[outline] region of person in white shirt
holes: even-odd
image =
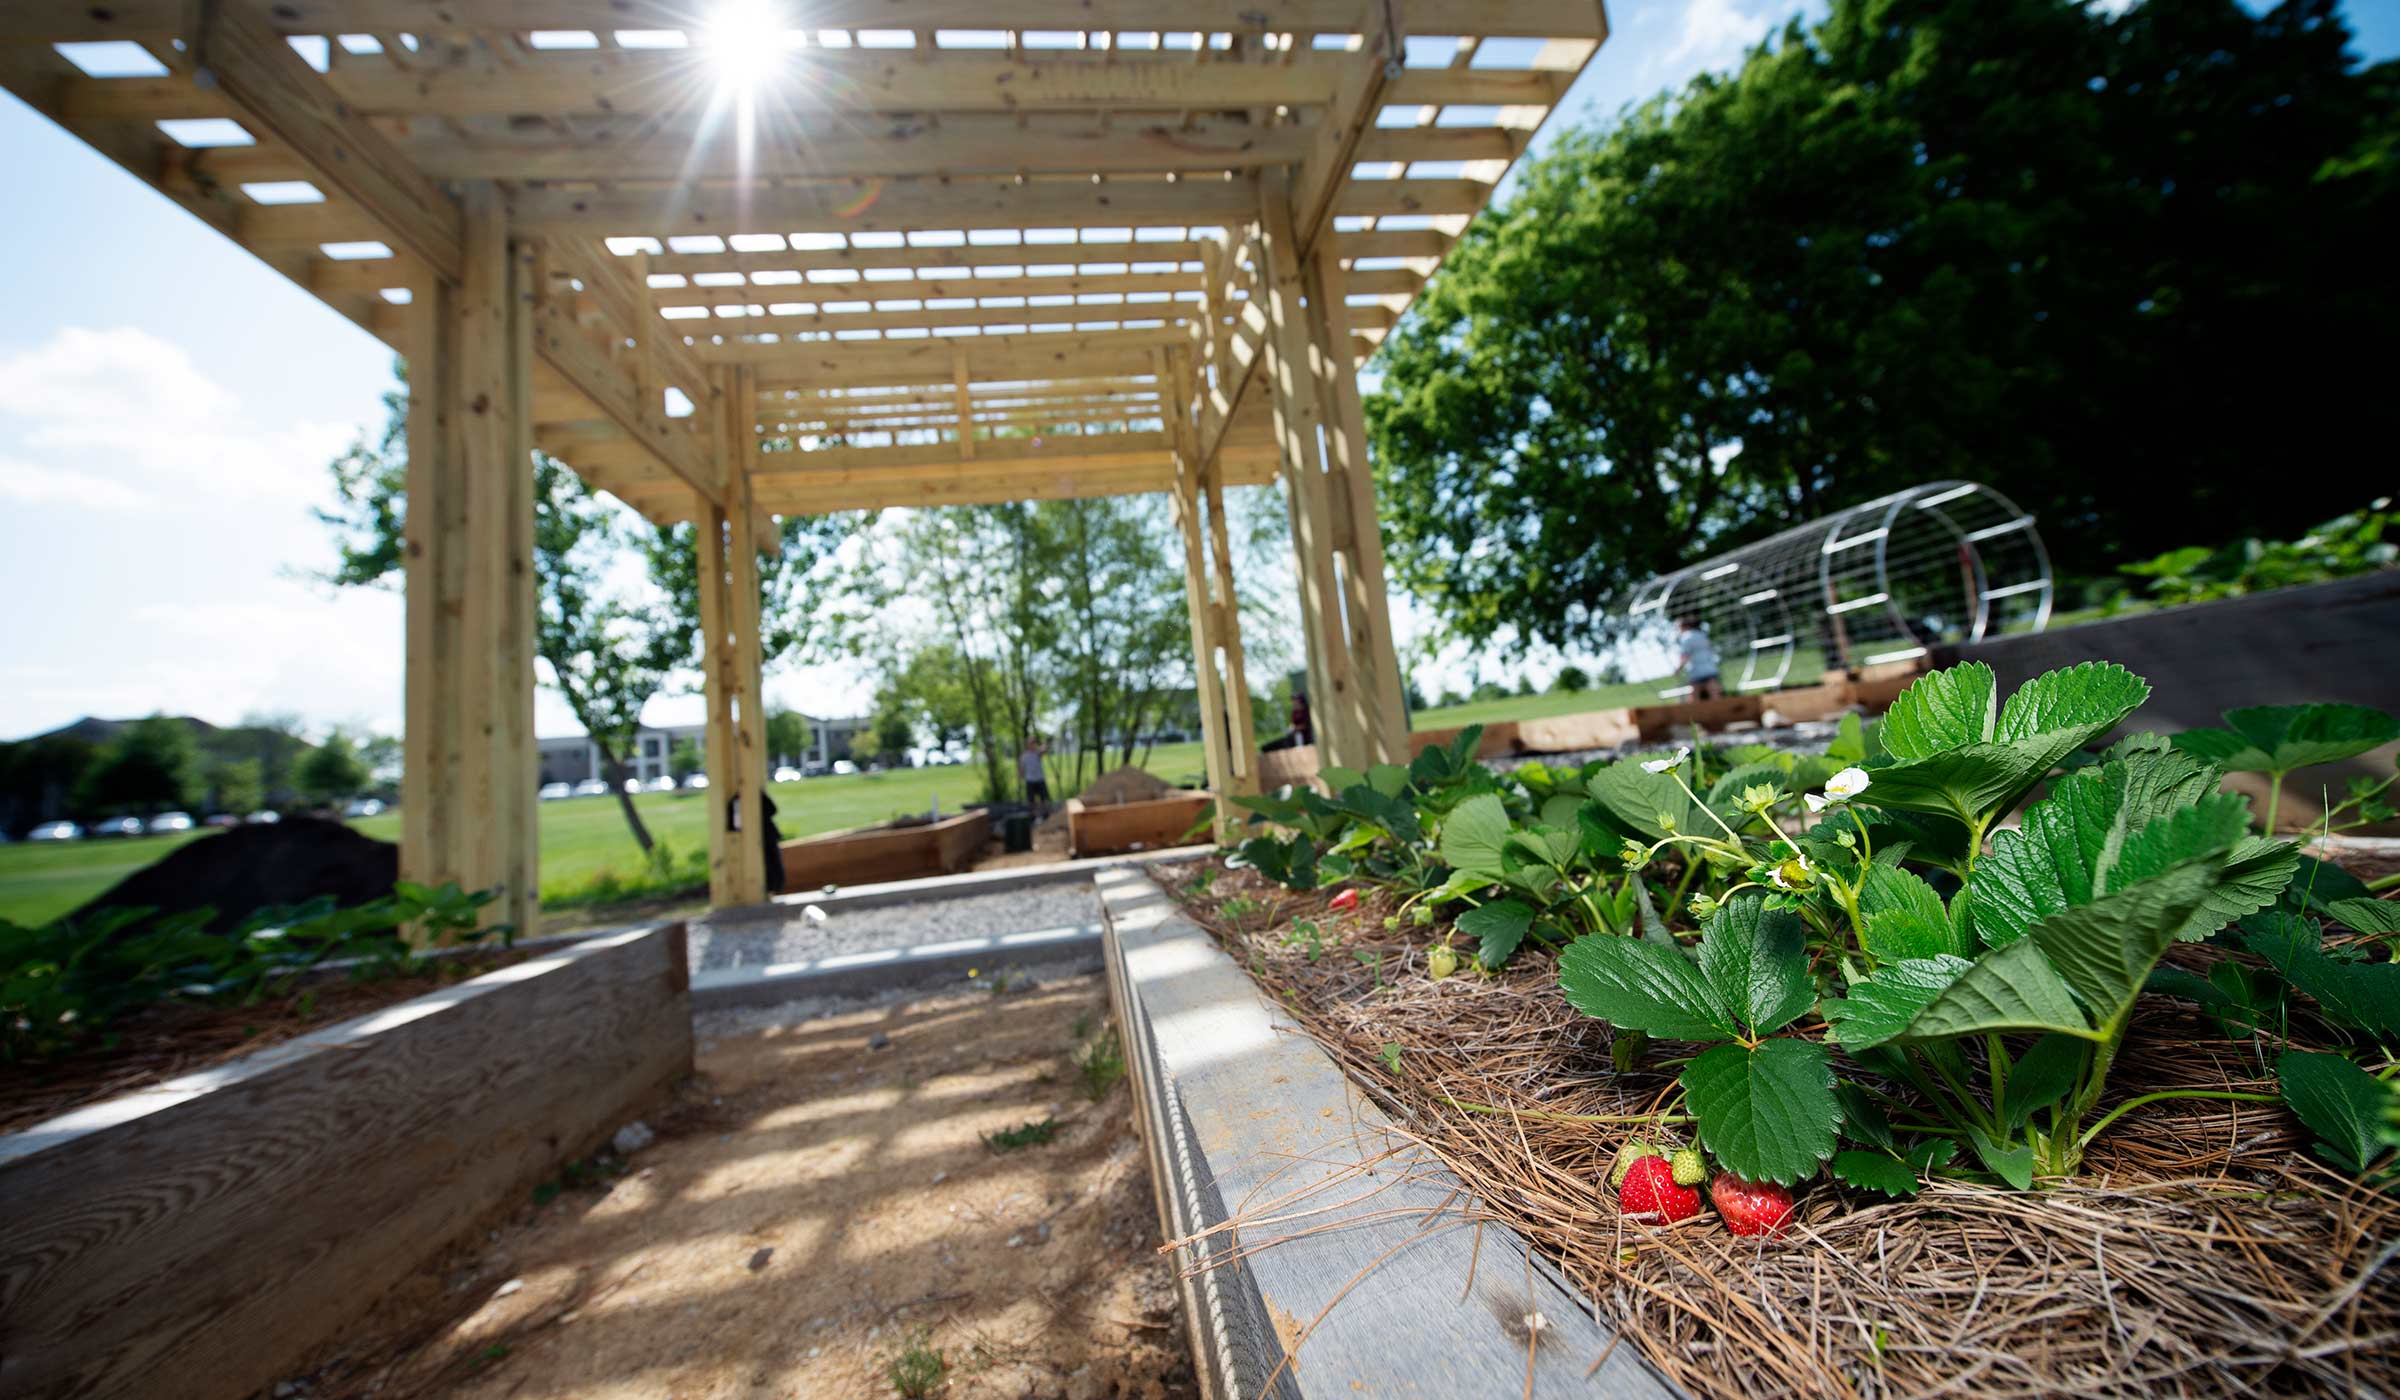
[[[1029,737],[1018,758],[1018,767],[1028,803],[1033,806],[1035,819],[1039,821],[1047,818],[1052,800],[1043,761],[1045,746],[1039,735]]]
[[[1678,619],[1679,633],[1676,644],[1679,652],[1681,674],[1691,687],[1690,698],[1701,701],[1721,698],[1723,694],[1718,655],[1697,614],[1687,614]]]

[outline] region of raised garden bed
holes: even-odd
[[[585,940],[253,1053],[0,1136],[0,1306],[0,1395],[236,1399],[273,1382],[441,1251],[643,1111],[690,1071],[691,1045],[685,929],[680,924]]]
[[[1225,862],[1163,879],[1245,972],[1486,1210],[1532,1243],[1670,1379],[1695,1394],[2400,1394],[2400,987],[2400,905],[2354,871],[2311,860],[2274,813],[2226,787],[2243,772],[2287,779],[2400,740],[2400,719],[2320,703],[2236,712],[2214,726],[2099,745],[2142,707],[2151,687],[2118,665],[2088,663],[2035,677],[2004,698],[1988,668],[1964,666],[1922,676],[1877,728],[1845,720],[1821,754],[1737,743],[1500,773],[1476,761],[1477,735],[1320,791],[1244,799],[1263,822]],[[1230,1123],[1194,1139],[1208,1153],[1323,1160]],[[1312,1224],[1244,1247],[1244,1260],[1339,1219],[1279,1200],[1265,1219],[1233,1207],[1235,1225]],[[2342,800],[2332,825],[2376,820],[2390,779]],[[1160,1026],[1214,1042],[1213,1020],[1181,1011]]]
[[[974,810],[935,822],[849,831],[782,844],[787,890],[805,891],[828,885],[845,886],[950,874],[967,869],[993,836],[989,811]]]
[[[1153,799],[1088,805],[1082,797],[1070,799],[1066,806],[1070,853],[1078,858],[1147,849],[1161,849],[1184,845],[1194,829],[1213,809],[1214,800],[1208,793],[1177,793]]]
[[[1394,905],[1373,895],[1348,912],[1327,909],[1329,893],[1294,894],[1248,873],[1206,865],[1158,875],[1239,967],[1387,1116],[1432,1153],[1475,1205],[1520,1237],[1651,1364],[1690,1395],[1745,1400],[1767,1395],[2068,1394],[2400,1394],[2399,1199],[2359,1187],[2306,1152],[2307,1133],[2277,1106],[2192,1100],[2146,1114],[2141,1131],[2099,1138],[2079,1180],[2032,1191],[1943,1179],[1902,1203],[1821,1181],[1802,1194],[1790,1237],[1764,1242],[1730,1236],[1709,1216],[1661,1230],[1622,1217],[1606,1181],[1615,1151],[1636,1133],[1671,1142],[1675,1133],[1639,1127],[1673,1097],[1681,1045],[1655,1041],[1643,1067],[1617,1072],[1608,1028],[1566,1003],[1552,958],[1519,958],[1488,979],[1470,972],[1430,981],[1423,933],[1384,930]],[[2200,1015],[2151,998],[2152,1023],[2111,1077],[2123,1096],[2206,1085],[2272,1093],[2255,1050],[2228,1041]],[[1440,1357],[1487,1323],[1478,1310],[1434,1308],[1374,1320],[1395,1355]],[[1293,1150],[1236,1122],[1209,1153],[1237,1159]],[[1240,1237],[1262,1267],[1297,1225]],[[1371,1200],[1310,1222],[1327,1226],[1373,1209]],[[1377,1267],[1407,1273],[1408,1254]],[[1625,1119],[1582,1124],[1568,1114]]]

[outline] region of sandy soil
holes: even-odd
[[[999,996],[967,992],[783,1026],[701,1039],[697,1080],[656,1123],[658,1142],[587,1184],[567,1186],[382,1306],[346,1354],[277,1393],[289,1396],[746,1400],[894,1395],[890,1365],[911,1344],[939,1351],[948,1369],[941,1397],[1163,1400],[1195,1394],[1168,1270],[1156,1254],[1156,1213],[1122,1081],[1093,1104],[1070,1056],[1108,1019],[1100,980],[1085,975]],[[1053,1141],[998,1153],[982,1137],[1050,1117],[1058,1124]]]

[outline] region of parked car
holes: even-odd
[[[833,762],[831,772],[835,775],[854,775],[859,771],[858,766],[850,760],[844,759]]]
[[[189,814],[179,811],[171,811],[152,818],[146,823],[146,831],[150,834],[165,834],[187,832],[193,829],[195,822]]]
[[[694,773],[684,779],[682,785],[687,790],[702,790],[709,787],[709,779],[705,773]]]
[[[81,838],[84,834],[83,828],[71,821],[58,820],[39,824],[30,830],[27,837],[28,841],[67,841]]]
[[[139,819],[131,817],[115,817],[96,822],[87,829],[87,835],[94,837],[131,837],[143,835],[144,825]]]
[[[677,785],[671,776],[662,774],[654,777],[640,784],[639,790],[654,792],[672,792]]]
[[[280,822],[280,814],[272,809],[264,809],[249,814],[244,821],[249,824],[275,824]]]
[[[206,818],[203,825],[209,828],[226,828],[237,827],[243,824],[243,817],[232,813],[219,813]]]
[[[564,782],[553,782],[540,786],[537,796],[540,801],[553,801],[566,799],[574,795],[575,790],[574,785]]]
[[[345,809],[345,815],[352,818],[371,817],[379,815],[385,810],[385,804],[377,798],[354,798]]]
[[[610,795],[611,786],[604,780],[595,778],[582,781],[574,785],[573,792],[576,797]]]
[[[804,776],[801,770],[786,765],[775,769],[772,775],[772,780],[775,784],[800,782]]]
[[[803,777],[816,777],[825,775],[829,770],[823,762],[812,760],[803,765]]]

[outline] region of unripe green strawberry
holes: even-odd
[[[1692,1148],[1683,1148],[1673,1153],[1669,1159],[1674,1181],[1681,1186],[1696,1186],[1707,1178],[1706,1163],[1702,1153]]]
[[[1435,916],[1434,911],[1428,906],[1419,905],[1413,912],[1412,916],[1415,923],[1420,926],[1429,926],[1434,922]]]
[[[1621,1187],[1628,1173],[1636,1162],[1657,1155],[1651,1145],[1638,1141],[1629,1141],[1620,1148],[1614,1160],[1607,1180],[1612,1188]]]
[[[1458,964],[1457,954],[1446,944],[1435,947],[1428,952],[1428,967],[1430,979],[1438,981],[1448,978],[1456,971]]]

